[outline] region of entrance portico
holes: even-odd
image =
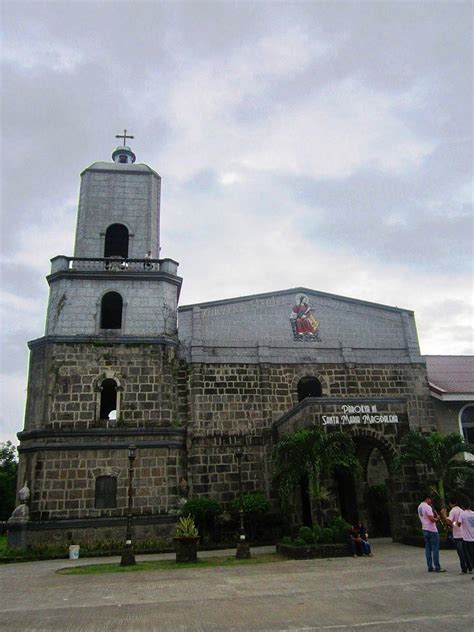
[[[273,424],[273,437],[275,444],[283,434],[315,426],[324,427],[327,432],[342,431],[348,433],[354,441],[356,455],[361,467],[358,473],[341,469],[336,470],[333,480],[326,482],[332,494],[326,503],[325,512],[329,518],[333,514],[339,515],[352,524],[360,519],[365,525],[369,524],[388,535],[387,531],[390,527],[394,536],[399,529],[404,484],[402,474],[394,469],[394,461],[397,454],[397,446],[401,438],[409,429],[406,400],[402,398],[354,398],[309,397],[304,399]],[[307,507],[312,504],[302,483],[301,498],[295,497],[295,510],[294,523],[312,521],[313,511]]]

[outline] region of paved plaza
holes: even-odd
[[[392,543],[388,540],[374,540],[375,558],[347,558],[295,561],[249,566],[77,576],[56,575],[55,571],[60,568],[100,561],[115,561],[119,558],[84,559],[76,561],[61,560],[5,565],[0,568],[0,629],[11,632],[44,631],[120,632],[155,631],[244,631],[377,630],[388,632],[395,630],[474,629],[474,582],[471,575],[460,575],[455,551],[441,551],[441,562],[448,572],[443,574],[427,573],[423,550]],[[161,559],[171,555],[143,555],[137,559]],[[253,552],[274,550],[268,546]],[[222,555],[223,551],[199,555]]]

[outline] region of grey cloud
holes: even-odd
[[[25,2],[19,0],[2,4],[6,56],[2,78],[2,170],[2,236],[5,254],[14,261],[4,274],[4,288],[12,294],[37,301],[39,310],[45,310],[47,289],[42,272],[48,265],[29,266],[17,258],[27,231],[55,236],[67,222],[73,235],[80,171],[96,160],[108,160],[116,141],[114,135],[126,127],[137,137],[132,144],[139,160],[151,164],[163,177],[163,244],[166,254],[197,268],[226,261],[232,275],[209,288],[205,269],[193,278],[193,287],[183,291],[200,300],[205,296],[233,295],[251,286],[251,271],[268,259],[266,236],[261,236],[254,261],[242,260],[238,249],[222,252],[221,239],[240,222],[259,217],[265,227],[288,223],[298,244],[307,243],[311,248],[333,249],[352,262],[351,253],[364,251],[385,273],[389,284],[392,264],[406,268],[407,277],[433,278],[433,287],[422,287],[428,306],[419,313],[425,332],[438,314],[444,314],[443,335],[469,339],[469,330],[455,320],[473,313],[469,305],[440,304],[435,279],[442,274],[455,287],[457,280],[469,271],[471,212],[458,193],[472,176],[471,3],[381,2]],[[258,164],[235,185],[222,187],[220,170],[233,164],[233,143],[226,141],[236,123],[241,134],[237,142],[252,152],[252,130],[260,129],[273,113],[281,111],[291,136],[294,112],[344,80],[355,81],[391,101],[398,117],[414,136],[436,148],[407,173],[381,173],[367,165],[348,178],[318,179],[289,177],[283,173],[262,172]],[[263,60],[252,56],[253,48],[262,38],[285,33],[292,28],[325,47],[325,54],[313,56],[304,67],[255,82],[243,102],[234,102],[202,131],[201,145],[179,128],[166,109],[177,80],[191,81],[204,63],[219,76],[229,60],[245,51],[256,71]],[[7,338],[3,356],[11,360],[10,370],[16,377],[26,365],[25,341],[43,333],[27,314],[20,315],[17,331]],[[185,155],[188,146],[203,154],[216,137],[220,154],[185,175],[167,166],[177,143]],[[183,105],[198,129],[202,124],[199,110],[192,101]],[[62,52],[74,57],[69,67],[62,68],[53,59]],[[7,414],[20,428],[23,402]],[[44,52],[29,64],[18,61],[36,47]],[[305,137],[300,141],[323,153],[317,138]],[[298,259],[302,253],[285,252],[285,257]],[[350,116],[352,103],[343,104]],[[256,292],[274,288],[251,287]],[[198,84],[190,89],[206,90]]]

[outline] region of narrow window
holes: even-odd
[[[122,317],[123,301],[121,295],[116,292],[109,292],[103,296],[101,303],[101,312],[100,327],[103,329],[120,329],[122,326]]]
[[[462,410],[461,417],[461,426],[465,441],[469,443],[474,443],[474,405],[468,405]]]
[[[101,387],[100,408],[100,419],[116,419],[117,399],[117,385],[114,379],[108,378],[102,381]]]
[[[113,508],[117,507],[117,477],[104,475],[105,476],[98,476],[95,481],[95,509],[101,509]]]
[[[121,257],[126,258],[128,257],[129,237],[128,229],[123,224],[112,224],[107,229],[105,237],[104,257]]]
[[[299,380],[297,388],[298,398],[299,402],[308,397],[321,397],[322,393],[322,388],[321,384],[318,379],[308,376],[309,377],[304,377]]]

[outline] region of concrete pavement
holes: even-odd
[[[373,540],[375,558],[343,558],[284,562],[264,565],[82,576],[56,575],[55,571],[66,566],[113,561],[119,558],[82,559],[77,561],[60,560],[7,565],[0,567],[0,629],[11,632],[50,631],[114,632],[165,631],[249,631],[372,630],[432,630],[434,626],[474,628],[474,582],[471,575],[461,575],[455,551],[441,551],[441,562],[448,572],[443,574],[427,573],[422,549],[392,543],[387,540]],[[139,560],[173,558],[173,554],[137,556]],[[230,554],[234,551],[200,552],[200,556]],[[253,552],[274,550],[268,546]]]

